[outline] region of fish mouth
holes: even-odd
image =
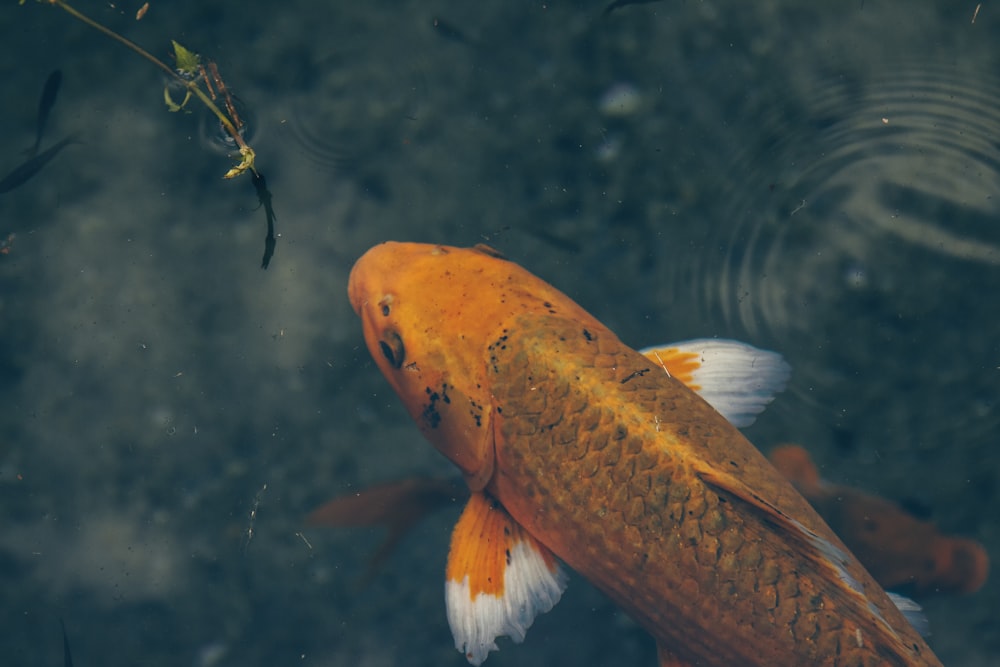
[[[365,313],[374,296],[375,283],[382,282],[395,272],[388,260],[392,255],[390,246],[396,245],[392,242],[385,242],[371,248],[362,255],[355,263],[350,272],[348,282],[348,298],[356,314],[366,321]]]
[[[361,276],[365,270],[362,265],[368,252],[356,261],[351,270],[349,275],[347,291],[349,300],[353,309],[358,316],[363,318],[362,311],[363,304],[366,300],[364,291],[361,284],[363,280]]]

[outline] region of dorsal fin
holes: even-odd
[[[695,473],[707,485],[749,506],[768,523],[781,531],[781,540],[795,546],[797,553],[811,563],[820,572],[826,571],[842,583],[845,591],[857,596],[881,619],[881,613],[869,603],[861,585],[847,569],[850,559],[847,553],[778,508],[731,474],[708,466],[699,466]]]

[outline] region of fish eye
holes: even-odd
[[[380,308],[382,315],[388,317],[391,311],[391,305],[393,302],[394,298],[392,294],[386,294],[383,298],[379,300],[378,304]]]
[[[392,367],[398,369],[402,367],[405,355],[405,351],[402,339],[397,332],[391,330],[387,330],[379,342],[380,349],[383,355],[388,361]]]

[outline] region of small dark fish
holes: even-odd
[[[267,231],[265,239],[265,249],[260,268],[267,269],[275,251],[276,241],[274,230],[274,223],[276,219],[272,202],[272,196],[266,185],[266,181],[262,173],[255,170],[251,170],[251,178],[261,206],[265,211],[267,226]]]
[[[51,73],[45,83],[39,104],[37,119],[36,140],[34,146],[29,151],[31,156],[37,155],[51,111],[55,103],[62,79],[62,71],[57,69]]]
[[[464,32],[456,26],[438,17],[433,17],[431,23],[437,34],[448,41],[464,44],[468,44],[470,41]]]
[[[78,142],[76,135],[70,135],[45,151],[28,159],[5,176],[0,181],[0,194],[6,193],[22,185],[29,180],[47,164],[64,148],[69,144]]]
[[[603,12],[603,15],[606,16],[616,9],[634,4],[646,4],[660,1],[658,0],[616,0],[607,6]]]
[[[64,649],[64,667],[73,667],[73,663],[69,644],[64,622],[60,618],[60,624],[62,629]]]

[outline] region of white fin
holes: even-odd
[[[912,599],[892,592],[887,592],[888,597],[921,636],[925,638],[930,637],[930,626],[929,621],[922,611],[922,607]]]
[[[775,394],[783,390],[790,376],[791,368],[778,353],[760,349],[738,341],[725,339],[696,339],[667,345],[647,347],[639,351],[693,390],[735,426],[742,428],[750,425],[773,399]]]
[[[508,636],[516,642],[522,642],[536,615],[549,611],[558,601],[566,585],[566,576],[554,555],[524,530],[499,503],[482,493],[473,493],[453,532],[445,584],[447,614],[457,650],[463,653],[471,664],[479,666],[496,647],[496,637]]]

